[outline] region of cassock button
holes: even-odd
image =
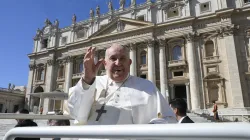
[[[116,96],[119,97],[119,95]]]

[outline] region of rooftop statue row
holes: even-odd
[[[90,14],[90,18],[94,18],[95,14],[96,11],[96,16],[99,17],[100,17],[100,7],[99,5],[97,6],[95,12],[91,7]],[[119,0],[119,9],[122,10],[125,8],[126,0]],[[108,4],[108,8],[109,12],[112,12],[114,9],[112,2],[112,0],[109,0]],[[131,0],[131,4],[130,5],[131,7],[135,7],[136,5],[136,0]],[[151,0],[146,0],[147,3],[151,3]]]

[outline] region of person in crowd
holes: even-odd
[[[33,120],[29,119],[17,119],[17,125],[14,127],[36,127],[38,126]],[[40,140],[40,138],[24,138],[19,137],[15,138],[15,140]],[[26,109],[20,109],[20,110],[15,113],[17,114],[29,114],[29,111]]]
[[[64,120],[55,120],[49,119],[51,120],[48,120],[47,124],[50,126],[70,126],[70,121],[68,119]],[[61,112],[59,112],[54,115],[63,115],[63,113]],[[51,140],[61,140],[61,138],[54,138]]]
[[[218,107],[215,101],[213,101],[213,109],[214,117],[215,121],[219,121],[218,108]]]
[[[174,99],[174,100],[170,102],[170,105],[174,112],[178,121],[178,123],[194,123],[187,115],[187,104],[185,100],[178,98]]]

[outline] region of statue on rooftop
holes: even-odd
[[[8,86],[8,90],[12,89],[11,88],[11,83],[9,83]]]
[[[90,18],[93,18],[94,16],[94,11],[91,7],[90,12]]]
[[[136,4],[136,0],[131,0],[131,6],[135,6]]]
[[[109,11],[113,11],[112,1],[110,0],[108,4]]]
[[[15,86],[13,83],[11,90],[14,90]]]
[[[42,31],[38,28],[36,32],[36,35],[39,36],[41,32]]]
[[[96,14],[99,18],[100,14],[100,8],[99,4],[96,8]]]
[[[47,17],[44,23],[45,23],[45,26],[51,25],[51,23],[49,19]]]
[[[58,28],[59,26],[59,20],[57,18],[54,22],[55,27]]]
[[[77,18],[75,14],[74,14],[72,18],[72,24],[76,24],[76,20]]]
[[[120,3],[120,9],[124,9],[125,5],[125,0],[120,0],[119,5]]]

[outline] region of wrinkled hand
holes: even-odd
[[[88,48],[87,52],[84,57],[83,61],[84,69],[84,73],[83,78],[84,82],[85,82],[90,85],[91,84],[94,82],[96,75],[100,67],[103,63],[103,61],[105,60],[101,59],[95,64],[94,60],[95,58],[95,48],[89,47],[91,48]]]

